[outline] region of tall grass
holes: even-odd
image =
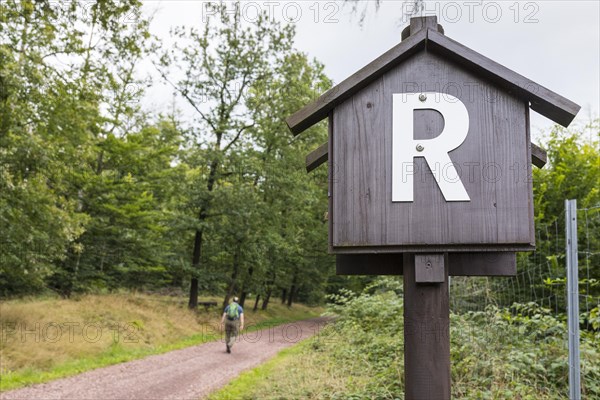
[[[201,308],[197,311],[188,310],[185,298],[135,293],[120,293],[101,295],[86,295],[68,300],[56,298],[13,300],[0,304],[0,326],[1,330],[0,351],[0,391],[71,375],[95,368],[219,339],[220,308],[213,308],[207,311]],[[322,310],[297,304],[291,308],[273,303],[268,310],[255,312],[246,309],[246,325],[251,329],[259,329],[261,323],[275,324],[317,316]],[[206,300],[221,301],[216,298],[207,298]]]

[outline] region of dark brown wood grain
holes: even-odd
[[[580,110],[580,106],[566,98],[482,55],[432,29],[428,29],[427,49],[436,52],[448,59],[453,60],[461,65],[486,79],[499,85],[506,90],[530,102],[533,110],[566,127],[570,124]]]
[[[535,166],[539,168],[543,168],[547,163],[547,152],[543,149],[533,143],[531,143],[532,162]]]
[[[415,254],[415,281],[418,283],[442,283],[446,281],[446,275],[445,273],[447,266],[445,266],[445,257],[443,253],[437,254]]]
[[[420,32],[410,36],[407,40],[403,41],[363,68],[336,86],[326,92],[315,101],[309,104],[288,118],[286,122],[292,133],[297,135],[325,118],[332,109],[377,78],[380,74],[385,72],[398,63],[416,53],[425,47],[426,29]]]
[[[333,253],[332,243],[334,224],[332,220],[332,209],[333,205],[332,192],[333,184],[336,178],[337,170],[335,167],[333,160],[334,155],[333,146],[334,112],[332,109],[328,117],[328,154],[332,155],[328,159],[328,231],[328,248],[330,253]]]
[[[529,223],[531,195],[528,167],[530,160],[526,115],[527,104],[520,99],[483,80],[466,70],[433,54],[418,53],[335,108],[333,138],[335,178],[332,182],[332,248],[336,253],[387,252],[431,252],[495,250],[500,251],[525,251],[533,249],[535,238]],[[441,166],[434,172],[423,158],[414,158],[419,171],[414,177],[414,201],[410,203],[395,203],[391,201],[392,129],[392,94],[418,91],[439,91],[457,96],[468,108],[470,127],[465,143],[450,153],[450,158],[462,171],[461,179],[472,201],[450,203],[445,200],[433,177],[433,172],[442,173]],[[436,111],[415,112],[415,138],[427,139],[439,135],[443,128],[443,119],[435,117]]]
[[[512,252],[478,252],[476,253],[448,253],[449,275],[454,276],[516,276],[516,254]],[[382,253],[380,254],[336,254],[336,274],[341,275],[403,275],[403,255],[396,253]]]
[[[458,252],[526,252],[535,250],[535,247],[528,244],[516,244],[496,245],[483,244],[478,246],[474,245],[451,245],[414,245],[394,246],[384,247],[362,246],[343,248],[330,248],[331,254],[345,254],[349,255],[375,253],[380,254],[403,253],[409,252],[414,253],[447,252],[453,253]]]
[[[533,185],[533,177],[532,164],[527,162],[526,169],[527,173],[526,173],[525,179],[527,183],[527,189],[529,193],[528,199],[529,227],[529,231],[532,232],[532,239],[531,243],[535,248],[535,223],[534,221],[535,217],[534,208]],[[526,143],[531,145],[531,132],[530,109],[526,107],[525,112],[525,116],[526,120],[525,124],[526,128]],[[529,161],[532,159],[531,150],[532,152],[531,146],[528,146]]]
[[[443,34],[444,30],[442,26],[437,23],[437,16],[425,16],[421,17],[415,17],[411,18],[409,25],[404,28],[401,33],[401,40],[405,40],[407,38],[411,35],[424,28],[435,29],[439,32]]]
[[[325,143],[306,156],[306,168],[307,172],[310,172],[327,161],[328,159],[328,151],[329,143]]]
[[[309,104],[288,118],[286,122],[292,133],[296,135],[325,118],[331,110],[395,66],[423,49],[431,50],[456,63],[485,79],[498,85],[507,91],[530,103],[533,110],[566,127],[570,124],[579,111],[580,106],[566,98],[540,85],[449,38],[435,29],[421,29],[345,80],[322,95],[314,102]],[[414,23],[434,28],[429,21]]]
[[[423,284],[416,282],[414,254],[404,254],[404,347],[405,399],[410,400],[430,399],[441,400],[449,400],[451,395],[450,350],[449,293],[448,286],[448,269],[444,268],[444,283]]]
[[[482,252],[478,253],[449,253],[449,265],[450,275],[455,276],[515,276],[517,271],[516,268],[516,253],[512,252]]]
[[[437,16],[426,16],[422,17],[414,17],[410,19],[409,25],[410,31],[410,35],[413,35],[423,29],[438,29]]]
[[[500,174],[499,180],[494,182],[496,198],[495,202],[497,241],[502,242],[514,242],[516,238],[529,238],[529,242],[533,247],[535,243],[535,233],[529,222],[532,217],[529,209],[532,202],[532,189],[530,189],[530,173],[531,161],[528,125],[528,116],[529,110],[526,102],[512,101],[496,101],[491,122],[494,134],[491,149],[499,149],[494,152],[493,160],[495,167],[489,166],[487,180],[484,175],[484,180],[488,185],[495,179],[493,174]],[[511,132],[519,132],[519,134],[511,134]]]
[[[389,275],[398,276],[403,274],[403,254],[358,254],[352,255],[338,254],[336,257],[336,271],[337,275]]]
[[[325,143],[317,149],[306,156],[307,172],[310,172],[328,161],[328,143]],[[547,152],[543,149],[531,142],[531,163],[539,168],[543,168],[547,162]]]

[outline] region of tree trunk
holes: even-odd
[[[198,304],[198,278],[194,276],[191,280],[190,291],[190,296],[188,306],[191,309],[196,309]]]
[[[261,296],[259,295],[257,295],[255,301],[253,309],[254,312],[256,312],[258,308],[259,302]]]
[[[254,270],[255,269],[251,266],[248,271],[248,277],[242,288],[242,292],[240,297],[240,301],[239,305],[243,307],[248,294],[247,288],[252,286],[251,285],[251,281]]]
[[[289,292],[287,304],[288,307],[291,307],[293,303],[293,299],[298,289],[297,287],[298,275],[298,268],[296,267],[294,271],[294,273],[291,286]]]
[[[267,294],[263,301],[261,309],[264,310],[266,310],[268,306],[272,292],[272,290],[270,287],[269,290],[268,289]]]
[[[239,250],[239,246],[236,246],[236,250],[234,254],[234,259],[233,270],[230,284],[226,293],[223,303],[223,309],[228,305],[229,300],[233,295],[235,291],[238,276],[239,272],[239,259],[240,255]]]
[[[285,289],[282,289],[282,291],[281,304],[285,304],[287,299],[287,289],[283,288]]]
[[[200,263],[202,240],[203,231],[197,229],[195,237],[192,263],[193,269],[195,273],[199,269]],[[189,299],[188,307],[191,309],[196,309],[198,304],[198,276],[193,276],[191,280]],[[201,219],[203,214],[201,210],[200,216]]]
[[[289,294],[287,301],[287,306],[290,307],[291,307],[293,303],[293,299],[296,291],[296,287],[293,283],[290,289]]]
[[[194,273],[198,274],[200,269],[201,254],[202,246],[203,230],[196,230],[196,236],[195,234],[192,262],[192,268]],[[190,293],[188,306],[191,310],[197,308],[198,302],[198,276],[192,276],[190,289]],[[207,189],[209,193],[213,190],[217,172],[218,164],[218,160],[216,159],[211,162],[209,175],[207,183]],[[207,210],[209,206],[208,201],[201,207],[198,218],[200,223],[204,222],[207,217]],[[220,136],[217,137],[217,145],[220,149]]]
[[[276,270],[274,269],[270,272],[270,276],[269,280],[265,283],[266,295],[263,301],[262,308],[262,310],[266,310],[268,306],[270,299],[272,295],[276,279]],[[272,264],[271,267],[273,267]]]

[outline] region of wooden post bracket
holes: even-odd
[[[415,279],[416,283],[441,283],[445,282],[444,259],[444,254],[415,254]]]

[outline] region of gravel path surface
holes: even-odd
[[[156,400],[175,399],[196,400],[223,386],[243,371],[256,366],[271,358],[279,351],[313,335],[326,323],[327,318],[318,318],[281,325],[241,335],[229,355],[225,351],[225,346],[222,340],[204,344],[90,371],[75,376],[11,391],[0,393],[0,399],[5,400],[13,399],[44,400],[60,399],[79,400],[117,400],[133,399]]]

